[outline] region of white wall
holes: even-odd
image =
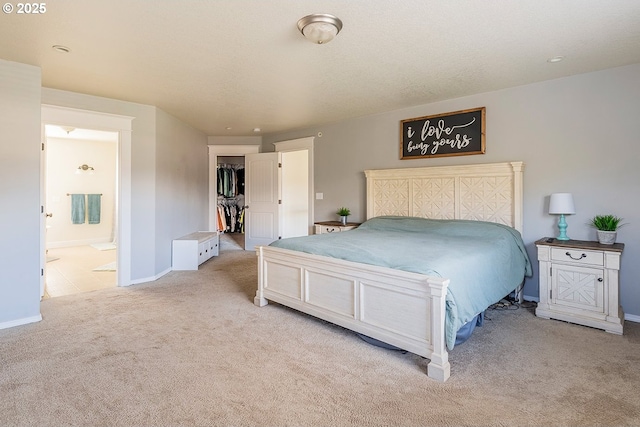
[[[40,158],[41,130],[40,126],[41,108],[40,104],[41,74],[37,67],[0,60],[0,207],[0,228],[1,232],[0,245],[0,328],[36,321],[40,320],[40,279],[41,275],[40,224]]]
[[[282,200],[281,225],[280,230],[283,238],[291,237],[304,236],[308,235],[309,207],[309,193],[308,160],[309,154],[307,150],[301,150],[299,151],[288,151],[282,153]]]
[[[156,236],[156,264],[161,271],[171,268],[171,250],[172,240],[196,231],[206,231],[208,227],[208,157],[207,136],[161,110],[157,110],[156,185],[156,207],[157,211]]]
[[[315,141],[315,191],[324,193],[324,199],[315,201],[315,220],[335,220],[335,210],[342,205],[352,210],[352,221],[365,220],[365,169],[447,165],[521,160],[525,162],[524,181],[524,238],[535,272],[534,279],[527,279],[524,294],[533,297],[538,297],[537,264],[534,240],[557,234],[556,218],[546,213],[548,197],[553,192],[573,192],[578,214],[568,217],[568,236],[580,240],[595,240],[595,231],[585,224],[594,214],[611,213],[624,217],[629,224],[618,232],[618,241],[626,243],[621,266],[621,303],[627,315],[640,321],[640,264],[634,261],[640,257],[640,204],[638,200],[640,173],[637,161],[640,156],[637,121],[640,113],[640,64],[638,64],[409,108],[286,133],[263,136],[263,151],[273,151],[272,142],[321,134]],[[400,120],[486,106],[486,155],[406,160],[399,160],[399,126]]]
[[[113,240],[114,210],[116,183],[117,142],[91,141],[56,138],[47,138],[46,195],[46,211],[52,215],[47,221],[46,239],[48,248],[82,245]],[[87,194],[102,194],[100,224],[73,224],[71,220],[71,198],[68,194],[74,193]],[[95,169],[91,175],[88,171],[76,173],[78,166],[86,164]]]

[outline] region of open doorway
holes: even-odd
[[[117,286],[128,286],[134,283],[131,278],[132,258],[131,250],[132,230],[132,211],[131,204],[132,196],[131,157],[132,135],[132,122],[135,117],[43,104],[42,109],[42,124],[41,133],[42,137],[41,166],[41,218],[40,227],[41,271],[40,296],[44,297],[46,270],[46,218],[45,162],[46,158],[45,153],[46,139],[44,125],[49,124],[61,126],[72,126],[77,128],[105,130],[118,133],[117,179],[117,193],[116,208],[117,220],[116,231],[117,247],[116,251],[117,265]]]
[[[118,132],[84,129],[67,126],[45,124],[44,153],[44,195],[46,214],[45,238],[46,264],[45,285],[43,298],[60,296],[117,286],[116,268],[117,250],[117,184]]]
[[[233,156],[217,156],[216,174],[217,214],[216,218],[217,228],[220,233],[220,250],[245,250],[245,244],[244,216],[245,200],[245,185],[244,178],[245,158],[242,154]]]
[[[209,145],[209,229],[221,231],[218,221],[218,157],[242,157],[244,161],[245,189],[244,246],[244,250],[254,250],[257,238],[265,236],[269,242],[280,237],[291,237],[313,233],[314,214],[313,209],[313,148],[314,136],[299,139],[274,143],[276,151],[280,155],[282,173],[272,171],[270,167],[262,172],[278,175],[279,183],[273,186],[265,185],[272,180],[264,177],[249,164],[248,158],[259,160],[264,156],[270,156],[275,153],[260,153],[260,145]],[[277,221],[265,219],[270,215],[260,212],[255,202],[264,202],[265,200],[280,204],[282,215]],[[252,191],[249,190],[249,173],[256,177]],[[226,235],[221,234],[220,249],[225,250]],[[249,215],[250,209],[258,215]],[[256,217],[255,222],[248,217]],[[280,195],[271,193],[278,191]],[[269,163],[266,158],[264,164]]]
[[[245,250],[245,235],[242,226],[237,233],[226,233],[226,225],[221,223],[222,216],[226,214],[219,209],[219,196],[223,196],[220,200],[224,200],[224,193],[223,185],[219,186],[219,166],[227,164],[235,164],[244,166],[245,156],[246,154],[259,152],[259,145],[209,145],[209,230],[220,232],[220,251],[235,250]],[[240,206],[244,206],[242,200],[240,200]],[[238,206],[238,200],[234,203]],[[241,193],[245,194],[243,188]]]

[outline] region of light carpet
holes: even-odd
[[[451,351],[452,376],[444,384],[426,377],[426,358],[371,346],[347,330],[273,303],[261,308],[252,305],[257,280],[256,259],[254,251],[224,251],[195,271],[171,272],[155,282],[49,299],[41,302],[42,322],[0,330],[0,426],[477,426],[640,426],[640,324],[626,322],[623,337],[568,323],[537,318],[529,309],[487,312],[487,320],[468,341]]]

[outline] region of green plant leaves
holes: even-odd
[[[337,215],[342,216],[348,216],[351,214],[350,209],[349,209],[345,207],[340,207],[337,211]]]
[[[596,215],[590,220],[590,225],[601,231],[616,231],[617,229],[626,224],[620,224],[623,218],[612,215]]]

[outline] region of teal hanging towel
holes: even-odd
[[[102,194],[88,194],[87,196],[88,204],[87,202],[88,208],[88,224],[100,224],[101,208],[101,198]]]
[[[71,219],[73,224],[81,224],[85,223],[85,194],[71,194]]]

